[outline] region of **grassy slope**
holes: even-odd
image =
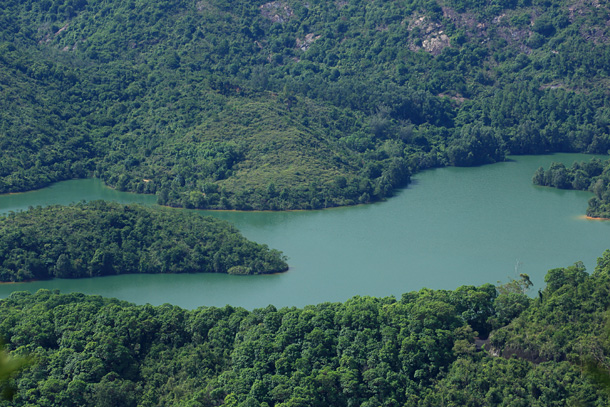
[[[156,3],[84,1],[7,3],[5,18],[1,21],[2,57],[2,149],[0,192],[27,190],[61,179],[94,175],[119,189],[160,194],[162,203],[179,206],[278,209],[322,207],[372,201],[390,195],[394,187],[408,183],[408,173],[436,165],[473,165],[502,160],[504,152],[605,151],[609,147],[607,95],[597,90],[607,79],[607,30],[603,23],[607,7],[591,9],[585,4],[559,0],[549,4],[485,6],[463,2],[430,3],[410,2],[340,3],[312,2],[306,9],[300,2],[186,2],[176,0]]]

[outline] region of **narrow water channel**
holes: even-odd
[[[64,292],[81,292],[119,298],[132,302],[158,304],[169,303],[186,307],[235,305],[250,309],[271,304],[278,306],[301,306],[328,301],[343,301],[355,295],[388,296],[423,288],[450,289],[463,285],[503,282],[527,272],[535,284],[534,292],[541,287],[547,270],[583,261],[591,273],[604,249],[610,249],[610,222],[583,219],[590,193],[532,186],[531,177],[538,166],[548,167],[551,161],[562,161],[569,165],[574,161],[589,160],[591,156],[568,154],[544,156],[513,156],[507,162],[476,168],[447,168],[425,171],[415,176],[412,184],[387,201],[376,204],[319,211],[269,212],[200,212],[227,220],[238,227],[246,237],[284,252],[291,267],[290,272],[272,276],[184,275],[127,275],[89,279],[62,280],[0,285],[0,299],[17,290],[58,289]],[[59,183],[38,191],[0,196],[0,213],[26,209],[30,206],[58,204],[97,199],[154,204],[155,197],[123,193],[106,188],[97,180],[76,180]]]

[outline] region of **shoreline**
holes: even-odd
[[[43,280],[31,279],[32,280],[16,281],[0,281],[0,285],[10,284],[14,284],[29,283],[41,281],[45,281],[47,280]]]
[[[591,220],[606,221],[610,220],[610,218],[598,217],[593,217],[586,215],[585,214],[586,219]]]
[[[610,221],[610,218],[598,217],[594,217],[586,215],[579,215],[577,218],[581,219],[599,221]]]
[[[86,276],[74,278],[58,278],[56,277],[48,279],[34,279],[19,281],[0,281],[0,285],[23,284],[31,283],[36,282],[56,280],[73,280],[90,279],[94,279],[100,277],[111,277],[125,275],[141,274],[144,275],[161,275],[184,274],[207,274],[230,275],[235,275],[240,276],[242,275],[236,274],[230,274],[226,272],[222,273],[211,273],[201,272],[199,273],[126,273],[110,275],[94,276]],[[268,276],[287,274],[293,267],[289,267],[285,271],[281,271],[269,273],[250,274],[246,274],[242,276]]]
[[[392,196],[364,203],[358,203],[350,205],[341,205],[312,209],[313,208],[305,209],[301,208],[289,209],[237,209],[197,208],[189,208],[178,206],[166,205],[168,204],[161,205],[157,203],[138,203],[139,205],[152,206],[189,211],[208,212],[254,213],[258,213],[309,212],[348,208],[373,204],[380,203],[385,201]],[[93,177],[86,177],[84,178],[73,178],[52,182],[47,185],[24,191],[0,193],[0,197],[5,196],[29,194],[49,188],[53,188],[53,185],[65,182],[87,180],[95,180],[101,183],[103,188],[120,193],[130,194],[136,196],[144,196],[155,197],[157,194],[144,193],[129,191],[122,191],[106,184],[101,178]],[[408,187],[408,184],[395,188],[395,192]],[[22,209],[19,211],[27,211],[27,209]],[[57,204],[63,206],[68,206],[64,204]],[[84,201],[90,202],[89,199]],[[132,204],[132,202],[124,205]],[[76,201],[70,204],[77,203]],[[147,181],[145,178],[143,181]]]

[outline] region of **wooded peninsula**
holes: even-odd
[[[610,160],[604,161],[593,159],[589,162],[574,163],[569,169],[562,163],[552,163],[550,167],[545,171],[542,167],[538,169],[534,175],[532,180],[535,185],[548,186],[563,189],[571,189],[589,191],[596,195],[589,200],[586,215],[592,218],[610,219]]]
[[[238,274],[266,274],[286,271],[288,266],[280,252],[247,240],[230,223],[206,216],[174,210],[133,205],[123,205],[101,201],[66,206],[39,207],[0,218],[0,281],[20,281],[36,279],[91,277],[129,273],[183,273],[204,272]]]

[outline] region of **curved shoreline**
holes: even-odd
[[[577,217],[581,219],[600,221],[609,221],[610,219],[610,218],[600,217],[594,217],[586,215],[581,215]]]
[[[40,281],[44,281],[46,280],[32,279],[28,279],[30,280],[16,281],[0,281],[0,285],[11,284],[29,283],[34,282]]]
[[[230,274],[226,272],[222,273],[211,273],[207,272],[191,273],[125,273],[115,274],[96,276],[87,276],[72,278],[60,278],[56,277],[48,279],[32,279],[20,281],[0,281],[0,285],[19,284],[24,284],[36,282],[56,280],[72,280],[91,279],[95,279],[99,277],[111,277],[123,275],[155,275],[190,274],[217,274],[221,275],[244,276],[272,276],[285,274],[292,270],[292,267],[288,267],[285,271],[281,271],[269,273],[251,274],[246,274],[242,275],[238,274]]]

